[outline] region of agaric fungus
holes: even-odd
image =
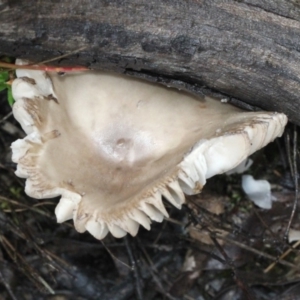
[[[19,69],[12,86],[15,103],[12,111],[27,135],[24,139],[20,139],[12,144],[13,160],[17,165],[16,175],[26,178],[26,193],[35,198],[47,198],[61,195],[61,199],[55,210],[57,221],[62,222],[73,218],[76,229],[80,232],[88,231],[98,239],[104,238],[109,231],[116,237],[123,237],[128,231],[132,236],[136,235],[140,224],[149,230],[151,221],[161,222],[168,214],[162,201],[162,196],[173,205],[180,209],[185,200],[184,194],[190,195],[199,193],[209,177],[228,171],[235,167],[255,151],[263,147],[282,133],[287,121],[285,114],[266,112],[243,112],[237,108],[210,98],[201,99],[189,94],[121,75],[104,72],[89,72],[73,73],[61,76],[56,73]]]

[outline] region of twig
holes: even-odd
[[[8,284],[4,278],[4,277],[2,273],[0,269],[0,281],[2,282],[6,289],[8,293],[12,300],[18,300],[14,294],[9,284]]]
[[[153,280],[156,284],[161,293],[168,299],[171,300],[176,300],[170,293],[166,292],[164,287],[160,280],[159,276],[156,274],[159,274],[157,266],[154,264],[146,250],[143,244],[138,239],[139,247],[142,251],[144,255],[145,264],[148,266],[149,273],[151,274]]]
[[[7,253],[16,263],[19,258],[19,260],[27,269],[29,271],[29,275],[25,274],[30,278],[31,277],[32,278],[39,282],[47,289],[50,294],[55,294],[54,290],[53,290],[47,282],[38,274],[35,271],[26,261],[16,250],[13,246],[7,239],[5,236],[1,235],[0,236],[0,241],[6,250]],[[12,253],[11,254],[8,250],[12,251]],[[34,281],[33,282],[36,284]]]
[[[131,264],[132,270],[134,274],[137,299],[139,300],[143,300],[142,286],[141,277],[138,270],[137,266],[137,262],[132,250],[131,245],[128,240],[128,236],[127,235],[124,239],[125,244],[127,251]]]
[[[113,259],[118,261],[119,262],[123,265],[130,269],[132,268],[127,264],[122,261],[115,256],[104,243],[101,239],[100,243],[101,242],[103,246]]]
[[[165,230],[166,226],[166,222],[163,222],[161,230],[158,232],[158,234],[155,239],[153,243],[153,244],[157,244],[160,239],[161,239],[162,235]]]
[[[4,122],[11,116],[12,116],[13,113],[11,112],[9,113],[0,120],[0,124]]]
[[[238,276],[237,277],[237,273],[235,265],[232,259],[231,260],[222,246],[221,246],[217,240],[212,232],[210,233],[212,233],[211,236],[210,236],[213,242],[216,247],[220,252],[224,258],[226,263],[231,269],[234,275],[234,279],[238,287],[242,290],[245,295],[247,300],[255,300],[253,293],[247,284]]]
[[[272,230],[267,224],[264,220],[260,215],[256,208],[254,206],[253,210],[255,214],[259,220],[266,229],[271,235],[274,240],[278,239],[277,238],[275,234]]]
[[[271,260],[275,260],[278,259],[274,256],[263,252],[251,247],[244,244],[231,239],[223,236],[217,233],[215,235],[217,239],[222,239],[230,243],[248,251]],[[279,263],[285,266],[289,267],[293,269],[295,268],[295,265],[284,260],[279,259],[278,262]]]
[[[11,70],[20,69],[35,70],[39,70],[53,72],[63,72],[82,71],[88,71],[89,69],[85,67],[78,66],[72,67],[65,66],[65,67],[48,66],[42,65],[34,65],[30,64],[26,65],[17,65],[10,63],[0,62],[0,67],[5,68]]]
[[[298,187],[298,179],[297,160],[297,130],[296,125],[294,125],[293,138],[293,162],[292,162],[289,154],[289,161],[291,165],[290,166],[292,174],[294,180],[295,192],[295,199],[294,201],[292,210],[287,227],[285,232],[284,239],[286,241],[288,241],[288,236],[292,222],[294,218],[298,202],[298,192],[299,194]]]
[[[75,50],[63,55],[59,56],[56,57],[51,59],[40,62],[39,64],[44,64],[58,60],[69,56],[77,53],[88,48],[88,46],[84,46],[80,48],[76,50]]]
[[[0,67],[5,68],[10,70],[21,69],[42,70],[46,71],[61,72],[83,71],[87,71],[90,69],[88,68],[79,66],[73,67],[66,67],[46,66],[43,64],[50,62],[67,57],[74,54],[87,48],[87,46],[85,46],[80,48],[63,55],[47,60],[40,62],[36,64],[35,63],[31,63],[27,65],[18,65],[10,63],[2,62],[0,60]]]
[[[300,245],[300,240],[298,241],[290,248],[282,254],[279,258],[279,259],[283,259],[284,258],[294,249]],[[277,260],[275,261],[267,267],[264,271],[264,273],[268,273],[277,263]]]
[[[17,205],[24,207],[24,209],[30,210],[36,212],[49,218],[53,219],[53,216],[50,214],[46,212],[35,207],[35,206],[39,206],[41,205],[36,205],[30,206],[25,204],[8,198],[1,196],[0,197],[0,201],[5,201],[12,204]],[[49,202],[46,203],[49,204]]]

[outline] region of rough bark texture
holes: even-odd
[[[0,53],[17,57],[28,58],[37,62],[71,52],[82,47],[87,48],[60,61],[60,64],[76,65],[81,64],[97,69],[106,68],[148,77],[168,84],[181,85],[185,88],[205,92],[213,91],[268,110],[274,110],[286,113],[292,122],[300,124],[299,106],[300,84],[300,3],[296,0],[164,0],[44,0],[36,1],[0,0]]]

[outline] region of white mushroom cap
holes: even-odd
[[[12,90],[16,102],[13,108],[14,115],[28,135],[22,140],[18,140],[12,144],[13,160],[18,164],[16,174],[26,179],[26,194],[36,198],[46,198],[62,195],[55,211],[59,223],[73,218],[76,229],[80,232],[87,230],[98,239],[104,238],[109,231],[116,237],[123,237],[127,232],[135,236],[140,225],[150,230],[151,220],[161,222],[168,214],[162,201],[162,196],[179,210],[185,201],[184,193],[189,195],[199,193],[208,178],[227,171],[235,167],[251,154],[282,134],[287,121],[285,114],[262,112],[243,112],[239,109],[207,97],[203,100],[183,92],[120,75],[102,72],[73,73],[62,76],[52,73],[22,69],[17,71],[17,78],[13,83]]]

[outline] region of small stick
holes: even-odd
[[[131,245],[127,236],[124,239],[125,244],[130,261],[131,265],[131,268],[134,274],[135,284],[136,293],[137,299],[141,300],[143,299],[142,286],[143,284],[139,273],[138,266],[136,259],[134,255],[133,250],[131,247]]]
[[[70,67],[67,66],[63,67],[52,66],[38,65],[30,65],[32,64],[26,65],[16,65],[11,63],[1,62],[0,63],[0,67],[10,69],[20,69],[39,70],[53,72],[65,72],[84,71],[88,71],[89,69],[85,67],[80,66]]]
[[[15,296],[9,284],[5,279],[3,275],[1,269],[0,272],[0,281],[2,282],[6,289],[12,300],[18,300]]]
[[[250,300],[255,300],[255,298],[251,289],[248,285],[237,273],[237,272],[234,261],[229,257],[225,250],[219,243],[213,233],[214,232],[210,232],[211,234],[211,238],[215,246],[224,258],[225,262],[227,265],[231,270],[233,274],[233,279],[235,280],[236,284],[242,291],[244,293],[245,299]]]
[[[286,257],[289,253],[299,245],[300,245],[300,240],[296,242],[292,247],[293,248],[290,248],[282,254],[279,258],[279,260],[281,260]],[[278,260],[275,261],[271,264],[263,271],[266,274],[267,273],[277,264]]]
[[[0,120],[0,124],[1,124],[6,121],[9,117],[13,115],[13,113],[11,112],[9,113]]]
[[[84,46],[78,49],[65,54],[60,56],[55,57],[51,59],[46,60],[39,63],[40,64],[44,64],[54,61],[64,58],[77,53],[80,51],[84,50],[88,47],[86,46]]]
[[[294,180],[295,190],[295,197],[292,210],[287,227],[285,233],[284,237],[285,241],[288,241],[288,236],[291,225],[294,218],[298,203],[299,194],[298,181],[297,159],[297,132],[296,125],[294,125],[293,140],[293,161],[291,161],[292,165],[290,167],[292,171],[292,175]]]
[[[88,71],[89,69],[85,67],[80,66],[70,67],[66,66],[64,67],[50,66],[46,66],[43,64],[47,63],[60,59],[64,58],[79,52],[87,48],[87,46],[85,46],[60,56],[54,57],[54,58],[43,61],[37,64],[19,65],[4,62],[0,62],[0,67],[14,70],[15,69],[23,69],[40,70],[52,72],[64,72],[83,71]]]

